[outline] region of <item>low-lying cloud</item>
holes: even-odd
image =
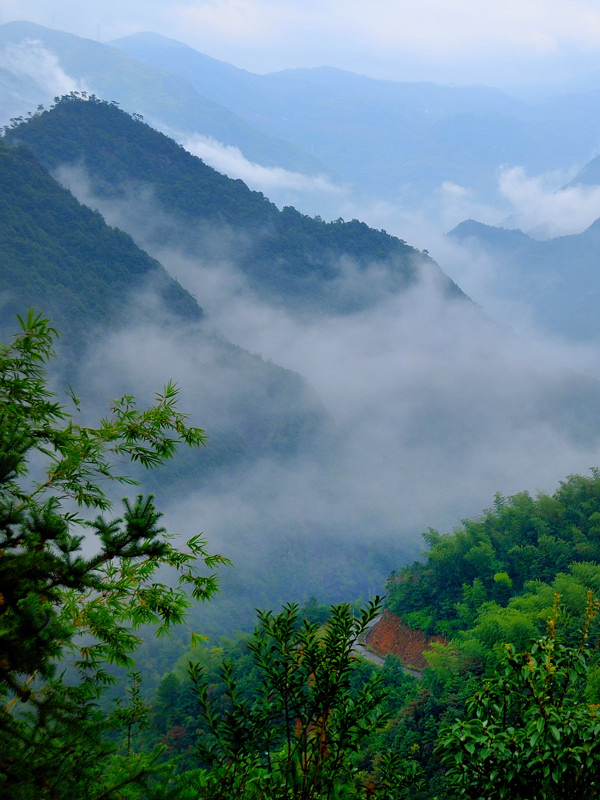
[[[211,137],[196,134],[192,136],[179,137],[184,148],[218,171],[234,179],[241,179],[252,189],[264,192],[274,202],[281,206],[289,204],[303,195],[333,195],[339,198],[345,191],[344,187],[334,183],[326,175],[311,175],[290,171],[280,167],[267,167],[247,160],[239,148],[219,142]]]
[[[450,300],[431,271],[424,270],[420,281],[404,294],[384,297],[367,309],[351,315],[300,315],[271,303],[253,293],[225,245],[229,236],[214,229],[197,257],[152,238],[143,220],[162,225],[164,214],[147,194],[143,211],[98,199],[95,203],[113,224],[119,222],[192,293],[207,312],[207,327],[242,348],[302,375],[317,396],[329,420],[321,437],[306,450],[285,458],[266,455],[167,504],[169,520],[184,533],[203,528],[213,548],[224,552],[242,566],[282,571],[282,559],[297,560],[296,580],[315,578],[314,541],[330,548],[330,560],[323,567],[322,596],[341,556],[356,560],[353,570],[359,578],[365,551],[383,556],[384,571],[417,554],[421,532],[428,526],[447,529],[492,503],[494,492],[553,491],[558,481],[573,472],[583,472],[600,461],[600,427],[597,421],[600,384],[575,370],[589,364],[590,352],[540,338],[517,338],[513,332],[492,322],[478,307],[464,299]],[[181,384],[185,407],[194,409],[194,422],[213,432],[226,423],[233,397],[243,397],[256,376],[239,362],[235,369],[221,368],[219,349],[197,339],[189,329],[137,318],[139,299],[133,298],[128,320],[121,330],[110,332],[89,354],[82,382],[97,394],[145,391],[171,376]],[[281,412],[287,399],[283,395],[265,401],[265,413]],[[290,583],[290,592],[302,591]]]
[[[528,343],[491,323],[477,308],[464,301],[450,302],[427,276],[409,292],[352,317],[326,317],[303,320],[254,298],[240,287],[234,296],[226,290],[233,280],[222,267],[192,263],[165,250],[161,258],[199,298],[208,311],[211,324],[233,342],[303,375],[321,398],[336,432],[337,449],[284,465],[264,462],[219,495],[229,518],[234,507],[258,519],[265,507],[284,527],[309,521],[352,538],[360,526],[365,536],[387,540],[394,530],[414,543],[426,525],[446,526],[488,504],[495,490],[511,493],[524,488],[552,490],[557,481],[571,471],[585,470],[598,460],[598,443],[586,431],[585,409],[594,399],[597,386],[570,373],[571,352],[566,347],[559,354],[542,341]],[[157,351],[146,331],[133,351]],[[202,370],[204,386],[214,379]],[[217,517],[219,503],[208,502]],[[110,348],[122,358],[123,348]],[[168,357],[169,368],[178,362]],[[180,364],[184,376],[189,370]]]
[[[88,89],[82,81],[70,77],[62,68],[55,54],[44,48],[40,40],[26,39],[17,44],[9,43],[0,48],[0,67],[11,72],[18,78],[28,78],[37,85],[44,96],[44,101],[68,93],[73,90],[84,91]]]
[[[354,549],[367,543],[372,553],[400,546],[406,559],[419,548],[419,533],[429,525],[446,529],[489,505],[496,490],[508,494],[524,489],[552,491],[561,478],[599,462],[598,436],[592,434],[593,407],[600,394],[594,382],[576,377],[548,347],[520,342],[485,319],[478,309],[462,301],[448,302],[427,279],[408,293],[352,317],[325,318],[302,322],[242,294],[228,300],[208,297],[202,267],[195,277],[183,273],[181,259],[176,265],[181,280],[192,288],[204,287],[203,300],[214,326],[238,343],[304,375],[318,394],[331,420],[326,440],[309,452],[287,459],[263,457],[244,470],[166,505],[171,523],[184,533],[192,524],[205,531],[213,547],[232,556],[241,569],[259,568],[285,539],[298,555],[297,575],[310,570],[310,537],[317,537],[350,557]],[[145,394],[150,387],[172,375],[181,384],[185,407],[194,409],[194,421],[211,431],[222,423],[232,396],[239,395],[253,376],[221,367],[212,349],[199,345],[190,332],[147,323],[133,324],[108,336],[89,357],[86,375],[102,377],[97,391],[119,393],[126,384]]]
[[[600,217],[600,186],[569,183],[582,165],[569,169],[530,176],[523,165],[498,168],[496,198],[483,200],[468,186],[446,180],[417,207],[400,197],[395,201],[366,201],[349,195],[341,200],[342,216],[359,216],[375,227],[382,227],[420,247],[426,247],[433,253],[442,236],[464,220],[471,219],[490,225],[512,229],[519,229],[537,239],[546,239],[582,232]]]
[[[564,186],[569,177],[563,173],[548,174],[530,177],[522,166],[516,166],[501,171],[499,175],[499,191],[511,203],[513,210],[505,227],[514,227],[542,238],[550,238],[563,235],[581,232],[600,217],[600,186],[588,186],[584,185]]]

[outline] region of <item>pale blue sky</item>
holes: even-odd
[[[593,0],[395,0],[208,0],[0,0],[0,22],[23,19],[103,41],[137,31],[151,30],[176,38],[210,55],[259,73],[289,67],[331,65],[378,77],[445,82],[477,82],[498,85],[561,79],[580,73],[600,68],[600,2]]]

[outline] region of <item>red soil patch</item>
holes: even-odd
[[[388,654],[392,654],[400,658],[404,666],[420,670],[426,667],[427,663],[423,654],[431,642],[447,643],[443,636],[427,636],[420,631],[411,629],[397,616],[387,609],[385,609],[381,618],[366,634],[366,643],[377,655],[384,657]]]

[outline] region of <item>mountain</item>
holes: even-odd
[[[520,104],[499,91],[480,87],[446,87],[425,83],[404,83],[371,79],[329,67],[291,70],[265,75],[254,75],[209,58],[177,42],[152,34],[134,34],[111,43],[146,64],[153,63],[192,82],[211,98],[219,97],[225,105],[257,128],[270,131],[312,153],[362,192],[389,197],[408,191],[421,194],[440,185],[444,179],[471,184],[481,180],[476,155],[480,155],[483,134],[491,152],[501,150],[496,157],[507,160],[503,152],[515,138],[507,127]]]
[[[597,156],[582,167],[582,168],[567,185],[567,187],[571,187],[580,185],[585,186],[600,186],[600,156]]]
[[[200,524],[213,548],[235,559],[217,612],[212,604],[205,617],[225,629],[251,623],[252,609],[315,593],[326,601],[375,592],[390,569],[417,555],[417,534],[426,524],[448,525],[496,491],[524,485],[543,486],[565,472],[597,461],[600,436],[597,415],[600,385],[495,326],[426,255],[400,240],[355,221],[326,223],[286,207],[281,212],[261,194],[210,169],[170,139],[108,102],[72,94],[20,123],[10,125],[4,144],[28,149],[60,182],[163,265],[205,310],[196,322],[166,308],[151,286],[115,292],[123,313],[86,330],[86,350],[69,379],[96,408],[103,398],[132,392],[145,398],[170,376],[180,383],[196,423],[209,430],[209,445],[199,457],[185,457],[151,483],[174,529],[196,533]],[[60,201],[35,202],[29,203],[35,220]],[[62,228],[61,241],[81,225],[76,219]],[[82,230],[84,256],[96,246]],[[86,279],[79,281],[84,302],[91,302]],[[14,238],[14,248],[29,246],[26,234]],[[86,276],[84,259],[69,269]],[[2,285],[3,295],[11,289],[8,275]]]
[[[301,376],[230,343],[219,333],[193,297],[123,231],[107,225],[99,213],[79,203],[24,146],[10,144],[30,126],[35,130],[37,118],[32,118],[0,142],[0,289],[4,338],[14,331],[14,314],[34,305],[47,313],[62,332],[60,346],[67,362],[57,380],[70,383],[86,407],[105,409],[106,398],[135,393],[142,403],[171,376],[182,386],[183,404],[209,435],[209,446],[198,453],[184,453],[157,477],[149,476],[143,482],[178,519],[184,531],[198,519],[207,520],[214,549],[220,548],[236,560],[237,569],[224,578],[229,589],[220,606],[213,606],[202,628],[250,624],[256,604],[272,605],[308,591],[333,600],[349,591],[356,595],[367,580],[378,586],[393,563],[411,548],[399,539],[377,549],[370,534],[339,552],[337,527],[352,537],[356,531],[340,522],[324,524],[320,515],[309,525],[301,508],[265,519],[272,491],[287,493],[287,483],[303,496],[302,476],[308,469],[327,472],[341,447],[340,434],[316,394]],[[107,157],[115,170],[121,162],[123,173],[136,162],[122,161],[116,145],[156,136],[152,162],[157,165],[173,156],[171,193],[178,187],[175,165],[181,155],[186,165],[192,157],[172,142],[108,103],[68,99],[58,106],[90,111],[76,123],[71,115],[53,112],[65,125],[63,147],[72,147],[67,128],[77,124],[93,146],[97,137],[113,136],[106,149],[96,148],[96,158]],[[187,177],[195,204],[206,199],[207,224],[225,220],[231,228],[236,215],[249,232],[265,208],[268,220],[296,218],[295,212],[281,213],[261,196],[194,161],[201,166]],[[373,235],[395,250],[395,242],[358,224],[347,226],[350,236]],[[188,202],[181,201],[182,214],[192,215]],[[250,522],[261,507],[260,525]],[[248,527],[255,539],[248,553]],[[108,164],[96,174],[109,176]],[[245,494],[254,480],[251,498]],[[104,184],[105,194],[115,188]],[[98,120],[106,114],[105,127]],[[92,120],[99,124],[94,134]]]
[[[527,104],[496,89],[480,86],[443,86],[434,84],[379,80],[328,67],[289,70],[258,76],[216,60],[178,42],[155,34],[139,33],[116,40],[112,44],[145,64],[156,66],[189,81],[206,96],[227,106],[251,125],[281,137],[310,152],[362,192],[399,200],[405,196],[423,198],[446,182],[453,182],[488,195],[496,189],[496,171],[502,165],[525,165],[531,172],[570,166],[587,158],[597,139],[593,99],[583,94],[560,95],[538,104]]]
[[[107,226],[100,214],[83,205],[55,181],[27,149],[0,142],[0,279],[3,314],[2,335],[14,329],[14,316],[32,305],[44,311],[61,332],[60,344],[70,359],[69,374],[78,375],[101,339],[134,324],[159,324],[166,338],[168,331],[184,328],[198,353],[208,351],[220,370],[234,370],[239,376],[236,396],[225,396],[219,385],[194,399],[195,410],[212,430],[217,445],[200,458],[201,469],[223,462],[231,469],[237,460],[258,458],[262,452],[292,452],[300,442],[300,434],[309,437],[324,415],[317,400],[298,376],[250,354],[219,337],[205,325],[205,315],[195,299],[123,231]]]
[[[257,131],[218,101],[210,100],[182,77],[164,72],[158,67],[143,64],[116,48],[27,22],[11,22],[0,26],[0,62],[5,68],[0,74],[0,108],[4,121],[32,110],[39,104],[48,104],[55,95],[61,95],[72,89],[83,89],[119,103],[129,111],[145,115],[156,126],[181,133],[200,133],[226,144],[241,148],[247,158],[260,164],[315,174],[327,173],[327,169],[318,161],[296,147],[269,134]]]
[[[492,265],[491,289],[497,297],[519,306],[547,331],[558,333],[575,340],[596,340],[600,334],[600,321],[597,311],[600,300],[600,286],[598,280],[600,269],[600,219],[582,233],[539,241],[518,230],[503,229],[468,220],[452,230],[448,235],[467,246],[475,257],[485,257]]]
[[[161,265],[136,246],[130,236],[117,229],[108,227],[99,213],[79,204],[68,191],[62,189],[27,149],[9,147],[0,139],[0,215],[2,235],[0,239],[0,258],[3,292],[4,322],[30,305],[41,307],[66,334],[64,345],[83,347],[91,328],[116,322],[130,293],[142,291],[145,286],[151,286],[167,312],[189,323],[201,321],[203,314],[195,299],[167,274]]]
[[[334,218],[346,208],[369,208],[371,199],[392,201],[406,212],[426,200],[436,203],[443,184],[456,183],[481,200],[499,202],[497,172],[501,166],[521,165],[529,172],[564,169],[588,160],[597,142],[594,92],[556,96],[541,103],[525,103],[495,89],[479,86],[450,86],[377,80],[328,67],[257,75],[209,57],[182,44],[155,34],[136,34],[105,45],[23,22],[0,25],[0,62],[7,80],[0,75],[0,107],[5,117],[21,115],[69,89],[84,90],[118,102],[126,111],[143,114],[153,125],[199,149],[221,169],[256,181],[255,185],[271,186],[279,205],[293,203]]]
[[[74,192],[87,180],[87,189],[101,209],[116,203],[125,208],[128,228],[146,248],[158,254],[160,248],[171,246],[196,259],[234,260],[239,265],[251,289],[262,297],[298,311],[349,313],[371,305],[389,294],[402,292],[415,283],[424,269],[430,271],[450,295],[463,295],[431,259],[403,241],[354,220],[329,222],[302,215],[290,206],[280,211],[260,193],[251,191],[244,184],[221,175],[162,134],[126,114],[114,104],[71,96],[57,103],[49,112],[37,113],[24,124],[14,126],[6,135],[7,142],[27,145],[50,171],[62,167],[61,178],[69,182],[68,169],[76,171],[70,186]],[[346,279],[353,272],[371,277],[365,281]]]

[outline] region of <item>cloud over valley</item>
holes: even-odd
[[[175,326],[136,320],[136,298],[124,328],[98,343],[88,357],[89,380],[102,369],[114,395],[129,385],[147,387],[172,376],[181,384],[185,405],[193,408],[194,420],[213,434],[207,450],[220,447],[219,436],[234,431],[256,375],[240,362],[224,368],[219,336],[299,375],[305,380],[304,408],[320,409],[320,427],[296,452],[277,455],[264,453],[229,474],[221,472],[207,483],[200,477],[169,510],[169,516],[182,531],[194,520],[215,546],[246,566],[299,559],[298,576],[309,571],[315,546],[329,550],[322,569],[331,570],[342,552],[350,559],[380,554],[379,575],[415,556],[421,546],[419,533],[429,526],[447,529],[490,504],[495,492],[553,491],[558,481],[571,472],[584,472],[600,460],[600,427],[597,422],[600,384],[576,370],[587,362],[581,351],[545,340],[521,338],[490,320],[481,309],[463,298],[449,298],[434,272],[424,267],[420,280],[404,294],[388,294],[364,310],[351,314],[296,313],[259,296],[249,286],[227,246],[228,230],[197,233],[207,246],[196,255],[152,238],[152,226],[144,226],[144,220],[160,221],[163,213],[148,194],[142,214],[134,208],[132,197],[117,204],[96,198],[94,202],[112,224],[119,222],[196,297],[207,313],[206,328],[216,339],[202,341]],[[291,396],[276,392],[266,401],[265,414],[284,415]],[[348,272],[348,280],[357,281],[357,273]],[[328,578],[320,576],[324,593]],[[71,172],[71,188],[78,188]]]

